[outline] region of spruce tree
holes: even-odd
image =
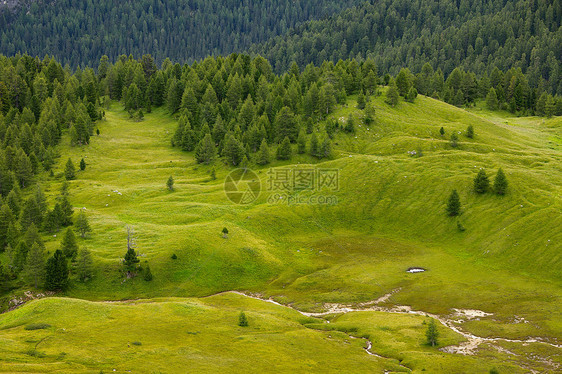
[[[434,346],[438,344],[438,338],[439,334],[434,318],[433,320],[432,318],[427,327],[426,334],[426,340],[428,345]]]
[[[319,157],[320,155],[320,149],[318,139],[316,135],[316,133],[312,133],[310,143],[309,152],[311,156],[315,157]]]
[[[496,91],[492,86],[489,91],[486,97],[486,106],[491,110],[497,110],[498,108],[498,100],[496,92]]]
[[[361,91],[358,96],[357,103],[357,108],[361,110],[365,109],[366,103],[366,99],[364,94],[363,91]]]
[[[60,205],[62,216],[60,217],[60,221],[62,225],[66,227],[67,226],[72,225],[73,208],[68,198],[68,194],[66,194],[62,196]]]
[[[174,181],[173,176],[170,176],[167,181],[166,184],[167,188],[169,191],[173,191],[174,189]]]
[[[474,137],[474,129],[472,125],[469,125],[467,128],[466,132],[466,136],[471,139]]]
[[[248,321],[246,316],[244,312],[242,310],[239,315],[239,319],[238,324],[240,327],[247,327],[248,325]]]
[[[443,136],[444,136],[445,132],[444,128],[442,126],[439,131],[440,135]]]
[[[46,289],[52,291],[63,291],[67,289],[69,280],[69,273],[66,259],[61,250],[56,250],[53,256],[48,259],[46,267],[45,286]]]
[[[304,130],[305,129],[301,129],[299,133],[299,135],[297,139],[297,152],[298,154],[302,154],[306,153],[306,134]]]
[[[446,210],[449,216],[457,216],[460,214],[460,210],[461,206],[460,199],[457,190],[455,190],[457,189],[453,190],[449,197]]]
[[[245,150],[243,146],[239,140],[235,138],[232,134],[227,135],[225,144],[223,150],[223,155],[226,159],[226,160],[229,165],[235,166],[239,165],[242,160],[243,156],[244,156]]]
[[[286,136],[278,147],[277,150],[276,158],[279,160],[290,160],[292,156],[292,150],[289,138],[290,137]]]
[[[87,233],[91,232],[91,228],[88,221],[86,214],[84,210],[80,210],[76,218],[75,225],[74,225],[76,229],[82,238],[86,237]]]
[[[66,230],[61,243],[61,248],[63,253],[67,258],[71,258],[75,257],[78,251],[78,246],[77,242],[76,237],[72,229],[70,227]]]
[[[79,165],[81,171],[84,171],[86,167],[86,163],[84,159],[85,158],[82,158]]]
[[[493,188],[495,193],[499,195],[504,195],[506,192],[508,186],[508,182],[506,177],[502,169],[503,168],[499,168],[494,181],[494,185]]]
[[[124,257],[124,264],[127,271],[130,272],[134,271],[136,268],[136,264],[140,262],[140,261],[137,256],[136,252],[133,247],[129,247]]]
[[[199,163],[209,164],[213,162],[216,156],[216,148],[214,143],[210,134],[206,134],[203,138],[199,143],[195,150],[196,158]]]
[[[386,98],[385,102],[389,105],[395,107],[398,103],[399,99],[399,95],[398,90],[394,81],[392,80],[386,94]]]
[[[489,180],[487,175],[486,174],[484,169],[480,169],[480,170],[477,175],[474,179],[474,189],[476,193],[482,194],[488,191],[489,185]]]
[[[66,164],[64,173],[65,177],[66,180],[70,180],[75,179],[75,169],[74,164],[73,164],[71,159],[69,158]]]
[[[91,254],[85,247],[79,251],[76,261],[76,269],[79,280],[83,282],[92,277],[93,273],[93,262]]]
[[[24,277],[27,283],[32,284],[37,288],[43,285],[45,274],[45,266],[44,249],[36,241],[27,254],[24,269]]]
[[[320,151],[321,158],[325,158],[330,159],[332,156],[332,147],[331,142],[328,136],[325,136],[321,146]]]
[[[256,163],[260,165],[265,165],[269,163],[271,158],[270,151],[266,140],[264,139],[263,139],[260,146],[259,150],[256,156]]]

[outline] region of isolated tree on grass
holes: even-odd
[[[495,193],[499,195],[504,195],[506,192],[508,184],[508,182],[502,168],[499,168],[494,181],[494,185],[493,188]]]
[[[68,287],[69,275],[67,263],[62,251],[60,250],[56,250],[53,256],[48,259],[46,267],[45,288],[51,291],[60,291],[64,290]]]
[[[65,168],[64,175],[66,180],[70,180],[75,179],[75,169],[74,164],[73,164],[71,159],[69,158],[65,166]]]
[[[457,216],[460,214],[460,210],[461,206],[460,199],[457,190],[455,190],[457,189],[453,190],[448,200],[446,210],[449,216]]]
[[[444,128],[442,126],[439,131],[440,135],[443,136],[444,136],[445,132]]]
[[[84,171],[86,167],[86,163],[84,159],[85,158],[82,158],[79,165],[81,171]]]
[[[93,271],[93,262],[91,254],[89,250],[84,248],[79,251],[76,261],[76,267],[77,273],[79,280],[83,282],[92,277]]]
[[[238,325],[242,327],[247,327],[248,325],[248,321],[246,316],[244,312],[242,310],[239,315],[239,318]]]
[[[24,277],[27,282],[34,285],[35,289],[42,285],[44,280],[45,274],[45,265],[44,250],[42,246],[35,242],[27,254],[26,262],[24,268]]]
[[[471,139],[474,137],[474,129],[472,125],[469,125],[467,128],[466,132],[466,136]]]
[[[474,179],[474,189],[476,193],[482,194],[487,192],[489,188],[489,180],[487,175],[486,174],[484,169],[480,169],[480,170],[477,175]]]
[[[71,228],[67,228],[61,242],[61,248],[64,255],[68,258],[75,257],[78,251],[78,246],[74,232]]]
[[[84,210],[80,210],[76,219],[75,223],[75,227],[78,232],[82,238],[86,237],[87,233],[91,232],[91,228],[88,221],[86,214]]]
[[[228,236],[229,231],[228,230],[225,226],[222,230],[223,238],[225,238],[225,240]]]
[[[137,256],[135,249],[136,246],[133,227],[127,225],[127,251],[124,257],[124,265],[126,269],[129,273],[135,270],[137,265],[140,261]]]
[[[439,333],[434,319],[431,319],[431,320],[428,325],[426,330],[426,334],[427,344],[433,346],[437,345],[438,343],[438,339]]]
[[[174,189],[174,180],[172,176],[170,176],[167,181],[166,184],[167,187],[169,191],[173,191]]]

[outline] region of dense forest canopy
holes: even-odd
[[[441,68],[446,78],[457,66],[482,76],[486,71],[489,75],[495,66],[504,71],[513,67],[521,69],[527,74],[530,86],[543,88],[549,92],[562,94],[562,3],[557,0],[518,0],[514,1],[498,0],[381,0],[346,10],[326,20],[312,21],[298,27],[287,35],[278,36],[261,45],[252,46],[251,51],[267,57],[277,72],[286,71],[293,61],[303,66],[309,63],[321,64],[325,60],[337,61],[341,59],[371,57],[375,62],[379,71],[397,74],[401,68],[406,67],[415,72],[419,72],[427,61],[434,69]]]
[[[12,55],[18,52],[36,56],[53,55],[63,64],[68,64],[72,67],[80,66],[94,66],[102,55],[107,55],[114,62],[120,54],[132,54],[138,57],[150,52],[158,62],[167,58],[181,62],[191,61],[211,55],[226,54],[247,49],[252,43],[264,41],[273,36],[283,34],[304,21],[324,18],[361,1],[357,0],[318,0],[296,1],[283,0],[249,1],[220,1],[198,0],[180,1],[144,0],[139,1],[77,0],[49,0],[38,2],[25,3],[15,12],[0,5],[0,53]]]

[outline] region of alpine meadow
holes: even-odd
[[[0,373],[455,373],[478,374],[561,373],[562,364],[562,4],[559,0],[424,0],[204,1],[8,0],[0,4]]]

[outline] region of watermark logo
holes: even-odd
[[[259,178],[256,173],[251,170],[246,168],[247,169],[236,169],[228,174],[225,180],[224,188],[227,198],[232,202],[236,204],[249,204],[255,201],[259,197],[261,190],[261,183]]]
[[[310,167],[308,168],[291,167],[287,168],[268,168],[265,184],[265,191],[269,192],[267,199],[268,204],[307,205],[335,205],[338,201],[337,196],[333,193],[339,191],[339,169]],[[229,200],[237,204],[248,204],[254,202],[258,197],[262,189],[260,180],[256,173],[249,169],[236,169],[229,174],[225,181],[225,191]]]

